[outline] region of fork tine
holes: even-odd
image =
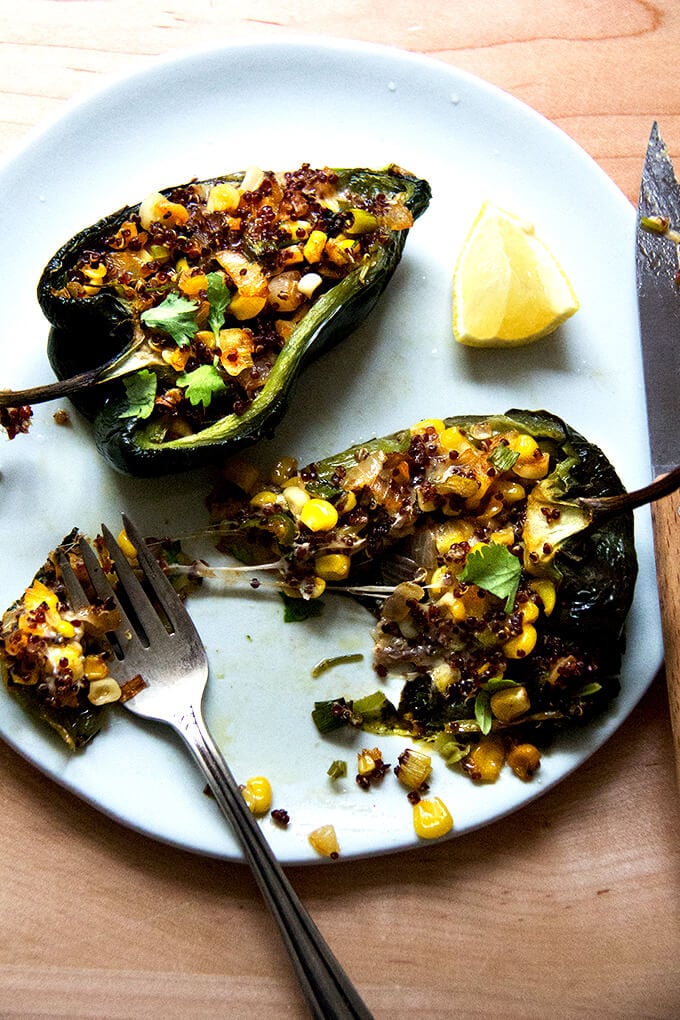
[[[82,539],[79,544],[79,549],[89,577],[96,594],[104,601],[112,601],[120,615],[121,622],[115,633],[121,640],[125,637],[125,643],[129,643],[134,630],[125,610],[108,580],[95,553],[90,545],[86,540]]]
[[[106,525],[102,525],[102,532],[106,546],[114,564],[119,583],[131,606],[136,618],[144,633],[147,644],[153,644],[154,640],[159,640],[168,636],[168,632],[156,609],[150,600],[113,535]],[[171,621],[173,631],[176,625]]]
[[[194,626],[188,615],[185,607],[170,581],[149,549],[147,544],[137,528],[125,513],[121,514],[126,533],[136,550],[140,567],[151,586],[169,621],[174,630],[181,628],[187,634],[189,629],[194,630]]]
[[[79,580],[74,572],[68,557],[65,553],[59,552],[57,556],[57,560],[68,599],[73,610],[77,612],[78,610],[85,609],[89,604],[89,599]]]

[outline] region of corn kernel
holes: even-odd
[[[126,558],[130,563],[135,564],[138,562],[137,551],[135,547],[129,538],[124,528],[119,533],[117,539],[117,543]]]
[[[304,246],[303,253],[305,258],[308,263],[314,263],[319,261],[322,255],[327,239],[327,234],[319,230],[313,230],[310,234]]]
[[[336,505],[339,513],[344,514],[351,512],[357,506],[357,500],[353,491],[346,491],[338,500]]]
[[[448,428],[444,428],[439,435],[439,440],[443,449],[449,452],[456,452],[460,453],[467,450],[472,449],[472,445],[462,431],[456,425]]]
[[[272,799],[272,788],[267,778],[263,776],[256,776],[248,779],[245,784],[241,788],[242,795],[250,811],[256,815],[261,815],[267,813],[271,807]]]
[[[315,574],[326,581],[340,581],[347,578],[350,570],[351,560],[349,556],[345,554],[326,554],[316,558],[315,563]]]
[[[495,487],[496,491],[501,497],[506,505],[511,505],[522,500],[525,496],[525,489],[520,483],[514,480],[501,478],[496,482]]]
[[[474,535],[474,527],[470,521],[460,518],[448,522],[436,528],[435,535],[435,542],[437,551],[440,555],[444,555],[453,545],[468,541]]]
[[[249,499],[249,505],[255,508],[259,509],[270,506],[276,505],[280,500],[280,495],[270,490],[262,490]]]
[[[101,680],[108,676],[108,667],[101,655],[95,655],[91,654],[85,656],[83,665],[84,675],[89,681]]]
[[[455,622],[461,622],[466,619],[468,614],[465,604],[461,598],[454,596],[452,592],[446,592],[438,601],[437,606],[441,609],[445,609]]]
[[[524,658],[532,652],[536,644],[537,638],[537,633],[535,627],[531,624],[526,624],[522,629],[520,634],[508,640],[503,646],[503,652],[506,657],[512,659]]]
[[[497,544],[504,545],[508,547],[513,545],[515,541],[514,531],[511,525],[507,525],[506,527],[498,529],[490,534],[489,538],[490,542]]]
[[[521,613],[523,624],[530,624],[535,622],[539,615],[539,609],[536,603],[532,601],[527,601],[521,605]]]
[[[219,211],[232,213],[237,210],[240,200],[240,192],[235,186],[227,182],[221,182],[211,187],[206,204],[206,212],[212,212]]]
[[[542,478],[548,474],[550,458],[548,453],[544,453],[539,456],[526,460],[521,459],[517,461],[513,468],[514,473],[523,479],[534,480]]]
[[[309,833],[308,840],[310,844],[320,855],[329,857],[334,859],[338,857],[340,853],[340,848],[336,833],[334,826],[329,824],[321,826]]]
[[[449,568],[445,566],[440,566],[435,569],[433,573],[428,586],[431,594],[434,599],[440,598],[447,590],[451,588],[454,579]]]
[[[283,489],[283,496],[287,504],[289,509],[294,516],[299,517],[304,506],[310,501],[310,497],[306,490],[296,485],[290,485]]]
[[[338,513],[333,504],[326,500],[318,498],[310,498],[301,509],[300,516],[300,521],[311,530],[315,532],[332,530],[338,522]]]
[[[88,694],[88,700],[96,706],[100,706],[118,701],[121,696],[121,688],[113,677],[106,677],[106,678],[93,680],[89,685]]]
[[[505,762],[505,750],[502,740],[495,736],[482,737],[479,743],[462,761],[462,768],[469,777],[477,782],[493,783],[497,780]]]
[[[439,797],[420,799],[413,807],[413,818],[415,832],[420,838],[427,839],[439,838],[449,833],[453,827],[453,819],[447,807]]]
[[[537,594],[541,601],[545,615],[548,616],[553,612],[556,602],[556,591],[555,584],[550,579],[536,579],[530,583],[531,589]]]
[[[530,435],[522,433],[513,433],[508,436],[508,445],[513,452],[517,453],[519,459],[526,460],[532,458],[538,448],[536,440]]]
[[[508,765],[517,776],[525,782],[531,779],[540,766],[540,753],[534,745],[528,743],[524,743],[515,746],[508,752],[507,761]]]

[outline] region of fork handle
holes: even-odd
[[[172,724],[185,741],[206,778],[221,810],[232,826],[265,900],[278,924],[283,940],[295,969],[312,1016],[322,1020],[372,1020],[372,1016],[295,892],[245,801],[231,771],[211,737],[200,711],[195,708],[175,718]]]

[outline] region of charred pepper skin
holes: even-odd
[[[283,415],[302,371],[311,359],[343,340],[371,313],[400,261],[409,228],[389,231],[385,241],[345,277],[323,294],[296,326],[283,347],[264,386],[243,413],[228,413],[219,421],[188,436],[165,440],[148,421],[120,415],[127,407],[124,385],[119,381],[98,385],[72,398],[79,410],[92,421],[96,446],[106,461],[118,471],[138,476],[158,476],[194,469],[225,457],[265,436],[270,436]],[[111,361],[131,343],[134,328],[130,312],[112,291],[105,290],[86,299],[70,298],[63,293],[66,281],[83,252],[100,248],[119,228],[139,211],[139,206],[128,206],[77,233],[49,261],[38,284],[38,301],[51,326],[47,349],[50,363],[59,380]],[[431,195],[429,183],[393,166],[383,171],[335,169],[339,188],[370,200],[400,196],[415,221],[428,207]],[[233,174],[198,183],[198,186],[241,182],[244,174]],[[166,197],[178,192],[181,186],[160,192]]]

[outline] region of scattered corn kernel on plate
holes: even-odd
[[[533,111],[499,91],[442,63],[367,44],[299,37],[279,42],[237,45],[162,59],[74,104],[36,135],[0,171],[6,236],[20,239],[1,274],[3,385],[17,388],[52,379],[45,352],[46,326],[36,302],[35,285],[50,255],[82,226],[161,187],[250,165],[384,166],[394,162],[431,182],[432,206],[414,227],[394,280],[363,327],[307,369],[275,438],[260,442],[248,456],[264,467],[289,454],[303,464],[426,418],[499,413],[510,407],[543,408],[563,417],[606,452],[630,490],[651,479],[642,384],[633,269],[634,212],[622,194],[574,143]],[[285,624],[280,604],[261,591],[248,594],[201,594],[190,603],[213,664],[205,715],[239,782],[263,775],[272,787],[272,808],[288,812],[288,827],[261,821],[283,863],[312,863],[327,859],[310,845],[309,834],[332,825],[341,860],[425,845],[442,830],[436,818],[414,830],[413,809],[392,771],[365,791],[354,782],[358,751],[376,745],[392,766],[411,740],[346,732],[322,737],[310,717],[316,700],[360,697],[378,686],[372,666],[372,617],[350,599],[328,599],[322,616]],[[66,423],[54,420],[55,404],[36,406],[30,433],[0,444],[0,601],[4,610],[21,594],[46,556],[75,525],[90,536],[128,511],[147,534],[183,536],[206,525],[210,471],[143,481],[118,475],[99,459],[84,420],[71,408]],[[182,747],[169,733],[114,711],[106,728],[83,753],[71,754],[1,693],[0,732],[5,740],[50,777],[127,826],[199,853],[238,860],[240,851]],[[458,252],[482,203],[488,199],[533,224],[559,260],[578,297],[579,310],[551,336],[512,350],[475,350],[454,342],[451,329],[451,276]],[[595,752],[630,713],[661,665],[662,653],[649,514],[636,513],[636,542],[640,572],[628,626],[621,692],[610,711],[586,729],[558,739],[529,783],[505,770],[496,784],[478,785],[434,757],[429,786],[453,818],[452,837],[497,820],[555,786]],[[347,778],[329,778],[327,769],[340,758],[348,761]],[[337,657],[337,664],[314,675],[318,663]]]

